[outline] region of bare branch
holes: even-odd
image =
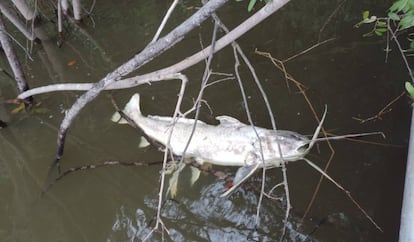
[[[414,83],[414,77],[411,68],[405,55],[404,54],[403,50],[395,34],[395,33],[398,29],[394,32],[389,25],[387,25],[388,30],[387,32],[391,33],[392,37],[391,36],[391,40],[394,39],[394,41],[396,44],[406,67],[408,71],[409,75],[411,79],[411,83]]]
[[[27,21],[34,21],[34,20],[36,16],[35,11],[28,5],[26,1],[22,0],[12,0],[12,1],[16,7],[23,16]]]
[[[329,175],[308,159],[304,158],[305,161],[312,167],[320,173],[339,188],[340,189],[345,192],[345,193],[348,197],[358,208],[365,216],[379,231],[383,232],[382,228],[375,222],[372,218],[361,206],[352,196],[351,193],[342,186],[332,178]]]
[[[193,29],[201,24],[205,20],[216,10],[229,0],[212,0],[171,32],[156,42],[148,45],[142,52],[138,54],[121,66],[94,85],[94,87],[80,97],[76,101],[66,114],[61,124],[59,131],[57,143],[57,148],[55,164],[61,159],[64,149],[64,144],[67,131],[73,120],[85,105],[97,97],[104,88],[115,81],[137,69],[165,51],[183,39],[186,34]]]
[[[12,70],[18,87],[20,91],[21,92],[25,91],[29,89],[26,79],[23,72],[19,61],[15,53],[4,25],[1,14],[0,16],[0,42],[3,49],[5,53],[9,63]],[[30,95],[27,99],[27,101],[31,103],[32,102],[32,98]]]
[[[73,13],[75,22],[79,23],[81,20],[82,19],[81,14],[81,8],[82,10],[80,0],[72,0]]]
[[[151,43],[154,43],[159,37],[161,33],[173,11],[178,3],[179,0],[174,0],[174,1],[171,5],[163,19],[161,24],[160,25]]]
[[[35,37],[26,27],[18,17],[15,13],[13,13],[10,9],[4,2],[5,1],[0,1],[0,10],[9,21],[29,40],[33,41],[35,38]]]

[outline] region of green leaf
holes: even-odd
[[[377,21],[377,26],[380,27],[387,27],[387,23],[383,21]]]
[[[257,0],[250,0],[249,4],[248,5],[248,12],[251,12],[253,8],[256,3]]]
[[[377,28],[376,31],[383,33],[387,32],[387,28]]]
[[[395,21],[399,21],[400,19],[399,15],[393,12],[389,12],[388,15],[389,18]]]
[[[405,82],[405,88],[406,90],[409,94],[412,99],[414,99],[414,89],[413,85],[409,82],[407,82],[409,81]]]
[[[21,102],[18,106],[11,111],[11,114],[16,114],[23,111],[24,109],[25,111],[25,107],[24,102]]]
[[[406,15],[406,16],[402,18],[399,24],[400,25],[402,29],[410,28],[410,27],[414,26],[414,15]]]
[[[375,30],[375,34],[379,36],[382,36],[386,31],[387,33],[387,29],[385,28],[378,28],[376,29]]]
[[[411,40],[410,47],[412,49],[414,49],[414,40]]]
[[[372,17],[363,20],[362,23],[371,23],[376,21],[377,19],[377,17],[375,16],[370,16]]]
[[[367,19],[369,16],[369,11],[367,10],[363,12],[362,17],[363,19]]]
[[[410,9],[410,5],[407,4],[407,6],[406,4],[402,10],[403,13],[407,14],[408,13]]]
[[[390,8],[390,12],[394,12],[397,13],[404,9],[405,8],[407,7],[405,6],[409,6],[408,4],[408,0],[399,0],[395,2],[394,3]]]

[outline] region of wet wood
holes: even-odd
[[[2,19],[2,17],[0,14],[0,42],[8,61],[14,75],[14,80],[15,78],[20,93],[25,91],[29,89],[25,76],[23,72],[19,61],[15,53],[8,34]],[[32,97],[29,97],[25,99],[28,103],[32,103],[33,99]]]
[[[28,30],[26,26],[19,18],[16,14],[16,13],[11,10],[9,6],[8,6],[2,1],[0,1],[0,10],[3,15],[24,35],[27,39],[32,41],[36,39],[36,37],[33,33]]]
[[[81,19],[82,19],[81,14],[81,5],[80,0],[72,0],[73,11],[74,19],[76,23],[80,23]]]
[[[12,1],[15,6],[26,20],[31,22],[32,20],[33,22],[36,17],[36,15],[34,9],[30,6],[29,6],[25,0],[12,0]]]

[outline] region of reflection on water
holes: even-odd
[[[408,137],[409,105],[401,98],[381,120],[360,125],[351,117],[370,117],[401,93],[406,72],[397,54],[392,52],[389,63],[383,63],[383,44],[377,40],[362,38],[363,30],[352,29],[353,24],[359,21],[360,14],[367,6],[347,1],[324,34],[338,36],[336,40],[286,64],[289,72],[308,87],[308,93],[320,114],[328,104],[328,114],[324,125],[327,129],[339,134],[375,131],[384,131],[387,136],[387,143],[402,144],[404,148],[395,148],[342,141],[334,142],[335,156],[328,173],[346,187],[367,211],[384,228],[384,233],[379,233],[337,187],[325,181],[308,217],[303,222],[301,219],[320,175],[302,162],[288,164],[289,187],[293,209],[287,225],[286,237],[289,241],[396,241],[398,237],[399,214]],[[151,231],[156,213],[159,183],[159,166],[134,167],[112,167],[76,172],[59,181],[47,194],[41,194],[48,168],[54,156],[57,130],[65,110],[71,106],[78,93],[67,92],[42,95],[35,99],[50,111],[46,114],[24,113],[9,115],[14,106],[0,102],[0,119],[8,121],[10,126],[0,130],[0,241],[140,241]],[[34,55],[35,62],[27,64],[28,77],[33,87],[58,82],[95,82],[135,53],[148,42],[167,6],[165,1],[126,1],[120,4],[109,1],[98,1],[95,14],[96,29],[86,27],[94,41],[77,32],[73,32],[61,49],[45,50],[39,49]],[[275,241],[280,237],[285,214],[282,189],[275,194],[283,201],[264,199],[260,212],[260,225],[256,228],[255,223],[261,175],[257,174],[248,185],[243,186],[229,198],[218,198],[225,188],[225,182],[210,175],[202,175],[197,183],[191,186],[182,179],[176,200],[167,200],[163,207],[162,216],[169,233],[165,238],[172,241]],[[268,95],[275,114],[278,127],[304,134],[311,134],[317,126],[303,98],[291,85],[287,86],[283,77],[268,60],[253,54],[255,48],[271,52],[274,56],[282,59],[304,50],[315,43],[319,29],[335,7],[335,2],[312,1],[302,2],[292,1],[287,7],[239,41],[252,61]],[[156,148],[138,149],[138,141],[141,134],[130,127],[111,123],[110,118],[114,110],[109,99],[104,94],[85,108],[70,130],[62,163],[63,169],[110,160],[135,161],[160,161],[163,155]],[[226,81],[207,88],[205,97],[212,111],[203,106],[201,118],[210,124],[216,115],[230,115],[247,122],[236,81]],[[144,96],[143,110],[149,114],[170,115],[174,109],[178,86],[176,82],[165,82],[112,93],[120,104],[126,102],[135,91]],[[163,67],[200,48],[197,34],[208,42],[210,27],[203,26],[194,35],[151,65],[144,67],[142,71]],[[242,67],[242,73],[254,121],[259,126],[271,128],[266,111],[254,83]],[[184,72],[190,79],[183,106],[190,107],[198,92],[200,75],[205,67],[201,64]],[[245,11],[245,2],[232,1],[221,13],[226,23],[233,25],[250,14]],[[225,50],[214,59],[214,71],[233,72],[234,60],[231,52]],[[330,151],[322,142],[308,157],[323,168]],[[7,78],[0,75],[0,100],[15,98],[15,89]],[[270,188],[281,181],[280,169],[272,169],[267,174],[266,187]],[[192,11],[191,1],[184,1],[175,14],[182,19]],[[157,232],[149,241],[162,241],[162,234]],[[44,58],[54,53],[53,63],[45,64]],[[78,60],[78,64],[70,67],[65,64],[70,60]],[[219,168],[234,176],[235,169]],[[188,171],[184,170],[183,177],[189,177]],[[302,5],[309,4],[313,7],[306,8]]]
[[[280,236],[283,226],[282,220],[284,215],[284,211],[278,202],[265,202],[261,209],[260,225],[256,227],[256,210],[258,195],[257,191],[249,191],[242,189],[230,199],[224,199],[219,197],[223,190],[224,182],[219,181],[203,187],[199,199],[180,198],[180,201],[172,200],[167,200],[163,206],[162,215],[169,232],[168,237],[174,241],[247,241],[273,241]],[[329,215],[319,221],[301,220],[294,212],[287,224],[286,238],[290,241],[324,241],[323,238],[340,237],[342,241],[362,241],[361,234],[346,215],[340,212]],[[155,196],[146,195],[144,202],[147,208],[151,208],[152,212],[147,213],[140,208],[133,209],[121,206],[117,212],[112,228],[112,233],[108,236],[107,241],[134,241],[146,238],[154,225],[154,217],[156,212],[157,200]],[[154,233],[149,241],[161,241],[162,233]]]

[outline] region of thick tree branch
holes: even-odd
[[[7,19],[24,35],[27,39],[32,41],[35,40],[35,35],[27,29],[25,25],[18,17],[10,8],[9,6],[4,3],[4,1],[0,1],[0,10]]]
[[[204,49],[189,57],[173,65],[153,72],[113,82],[103,87],[103,90],[125,89],[152,82],[159,81],[166,79],[165,76],[169,76],[173,73],[180,72],[194,65],[208,57],[211,50],[211,46],[209,46]],[[268,17],[289,1],[287,0],[281,1],[273,1],[269,3],[263,8],[217,41],[213,52],[217,52],[225,47],[244,34],[252,28]],[[56,84],[34,88],[26,92],[20,94],[18,98],[23,99],[28,96],[57,91],[89,91],[96,83],[67,83],[65,84]]]
[[[183,39],[186,34],[199,25],[205,20],[215,11],[229,0],[213,0],[197,11],[197,12],[168,34],[154,43],[149,44],[142,52],[136,55],[127,62],[119,67],[96,84],[88,91],[79,98],[77,100],[69,110],[66,115],[61,124],[59,131],[57,143],[58,146],[56,156],[56,162],[61,159],[64,149],[64,144],[67,131],[73,120],[85,105],[97,97],[104,88],[115,81],[137,69],[176,44]]]
[[[27,83],[19,61],[15,53],[9,37],[6,30],[5,26],[3,22],[1,14],[0,15],[0,42],[3,49],[5,53],[10,66],[13,72],[18,88],[20,92],[23,92],[29,89],[29,87]],[[26,98],[28,102],[32,102],[32,97],[30,96]]]

